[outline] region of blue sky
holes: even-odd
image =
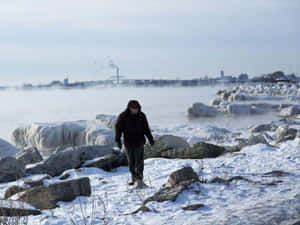
[[[215,0],[187,0],[183,1],[175,0],[112,0],[108,1],[96,0],[83,1],[75,0],[46,0],[42,1],[32,0],[2,0],[0,6],[0,84],[14,84],[47,82],[54,79],[63,79],[66,75],[72,80],[106,79],[113,74],[112,70],[106,67],[108,60],[113,59],[119,66],[122,75],[131,78],[145,77],[152,78],[189,78],[218,75],[222,68],[226,74],[238,74],[246,71],[251,76],[278,70],[300,73],[300,28],[300,0],[229,0],[225,1]]]

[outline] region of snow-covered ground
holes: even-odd
[[[121,167],[109,172],[94,168],[83,168],[76,170],[64,171],[71,174],[70,179],[88,176],[91,180],[92,190],[92,197],[80,197],[69,203],[63,202],[59,203],[60,207],[53,210],[45,210],[41,216],[33,216],[29,217],[30,224],[56,225],[71,224],[71,219],[80,224],[84,224],[84,219],[93,220],[95,224],[104,224],[104,221],[110,224],[176,224],[180,225],[189,224],[278,224],[282,221],[299,216],[300,198],[300,147],[297,140],[282,143],[277,148],[261,144],[243,148],[241,152],[234,155],[226,155],[215,159],[189,160],[149,159],[145,161],[145,182],[151,187],[140,190],[134,190],[126,184],[129,180],[128,167]],[[275,185],[266,185],[240,180],[234,181],[229,185],[214,183],[204,183],[192,185],[191,189],[183,192],[175,202],[151,202],[146,205],[154,211],[148,212],[142,212],[132,215],[127,215],[139,207],[142,201],[155,192],[165,184],[169,175],[174,171],[189,164],[202,177],[210,181],[213,177],[229,178],[233,176],[242,176],[251,180],[266,183],[274,181],[282,181]],[[201,202],[206,206],[195,211],[184,211],[180,207]],[[263,174],[276,170],[281,170],[291,174],[278,177],[267,177]],[[16,182],[0,185],[0,193],[3,194],[5,189]],[[50,182],[58,182],[57,177]]]

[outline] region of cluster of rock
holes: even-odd
[[[231,88],[217,91],[217,97],[211,101],[210,106],[199,102],[195,103],[187,109],[187,114],[189,118],[206,117],[214,117],[225,114],[238,115],[257,115],[267,113],[271,111],[274,112],[280,112],[279,115],[283,117],[298,116],[300,109],[300,104],[278,104],[268,103],[272,101],[293,100],[299,102],[300,98],[300,89],[299,84],[274,84],[270,85],[266,84],[260,84],[256,85],[241,85]],[[256,103],[250,103],[254,101]]]

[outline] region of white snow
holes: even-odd
[[[140,190],[133,190],[126,184],[130,180],[128,167],[120,167],[111,172],[107,172],[96,168],[83,168],[75,170],[64,171],[72,175],[67,179],[72,179],[86,176],[90,178],[92,186],[92,197],[80,197],[72,202],[59,202],[60,207],[53,210],[44,210],[42,217],[42,225],[51,224],[71,224],[70,219],[76,220],[78,224],[83,224],[83,215],[94,217],[94,224],[103,224],[103,216],[111,224],[176,224],[180,225],[185,224],[207,224],[254,224],[267,223],[271,216],[275,216],[279,213],[288,215],[293,213],[294,208],[300,206],[300,201],[291,202],[300,191],[300,147],[296,140],[283,143],[278,148],[260,144],[245,148],[235,156],[224,156],[214,159],[193,160],[169,159],[149,159],[145,161],[145,182],[151,187]],[[175,202],[151,202],[147,204],[150,209],[154,209],[158,212],[140,212],[135,215],[124,215],[137,209],[143,200],[153,194],[166,183],[169,175],[174,171],[190,164],[203,178],[210,180],[216,176],[227,178],[239,175],[255,181],[268,182],[281,179],[282,183],[272,186],[250,183],[246,181],[234,181],[228,186],[221,184],[200,184],[201,193],[196,193],[200,186],[193,185],[191,190],[184,191]],[[270,172],[276,170],[282,170],[292,174],[284,177],[262,177],[263,173]],[[183,211],[180,207],[201,202],[206,207],[193,211]],[[30,216],[29,221],[33,224],[38,224],[42,216]],[[17,181],[0,185],[0,190],[17,183]],[[50,180],[44,182],[59,182],[58,177]],[[205,170],[201,172],[199,168],[203,166]],[[93,203],[95,208],[93,213]]]

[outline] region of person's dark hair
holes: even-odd
[[[131,108],[135,108],[141,110],[141,106],[137,100],[131,100],[128,102],[127,109]]]

